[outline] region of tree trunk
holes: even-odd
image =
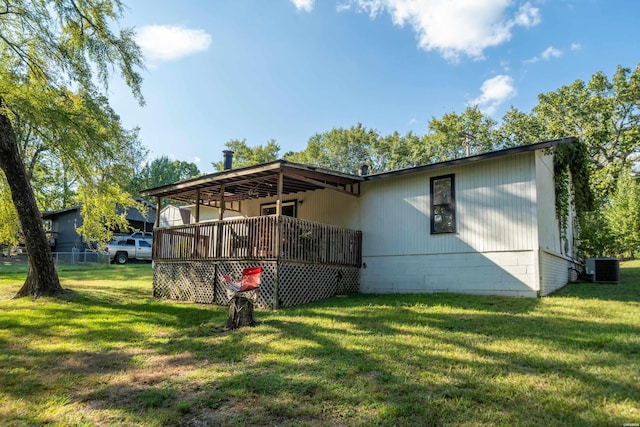
[[[254,305],[252,301],[242,296],[234,296],[231,300],[229,308],[229,315],[225,329],[235,329],[247,326],[255,326],[256,322],[254,316]]]
[[[29,261],[29,268],[26,280],[23,286],[16,294],[15,298],[26,296],[56,295],[63,292],[53,261],[49,244],[44,229],[33,191],[26,174],[18,149],[11,122],[4,111],[0,109],[0,167],[4,173],[11,192],[12,199],[18,213],[24,237]],[[4,108],[4,101],[0,96],[0,108]]]

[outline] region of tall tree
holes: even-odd
[[[288,154],[286,158],[291,161],[306,164],[319,166],[329,169],[346,173],[356,173],[359,165],[366,164],[377,167],[379,162],[372,162],[373,148],[379,143],[379,134],[374,130],[368,129],[359,123],[347,129],[343,128],[335,128],[327,132],[314,134],[309,140],[306,149],[300,152]]]
[[[633,258],[640,248],[640,185],[635,177],[628,172],[624,172],[619,175],[615,190],[610,199],[610,205],[605,211],[605,215],[610,225],[615,243],[618,251],[615,255],[621,255],[626,254]]]
[[[501,126],[497,132],[498,138],[498,143],[506,148],[536,143],[545,140],[554,139],[553,133],[547,132],[543,121],[533,114],[528,114],[521,111],[512,106],[503,116]]]
[[[269,140],[266,144],[252,147],[248,146],[245,139],[240,140],[234,139],[225,143],[225,148],[233,152],[233,168],[239,168],[274,161],[278,159],[280,147],[274,139]],[[216,171],[220,171],[224,169],[224,161],[220,161],[212,164]]]
[[[0,247],[4,245],[15,246],[18,244],[19,240],[20,225],[18,216],[15,208],[12,202],[10,193],[7,187],[6,180],[2,177],[0,177]]]
[[[53,295],[62,291],[42,225],[36,199],[23,163],[13,122],[24,115],[33,114],[38,108],[34,106],[34,97],[27,95],[32,87],[40,89],[53,98],[57,95],[73,103],[73,95],[66,89],[73,86],[90,114],[97,112],[106,99],[104,95],[110,75],[117,70],[142,104],[140,89],[141,78],[135,68],[143,66],[140,51],[133,39],[133,31],[125,28],[116,34],[111,30],[122,16],[123,6],[119,0],[85,0],[81,2],[74,0],[4,0],[0,16],[0,145],[0,168],[3,172],[19,217],[29,257],[29,271],[24,285],[17,295]],[[51,124],[55,125],[60,118],[54,115],[61,110],[52,108]],[[85,121],[86,117],[67,116],[68,120]],[[108,155],[110,147],[105,143],[104,150],[96,151]],[[64,140],[58,140],[62,151],[66,151]],[[93,150],[81,154],[91,157]],[[70,157],[72,162],[82,160],[77,157]],[[95,99],[100,99],[99,103],[91,104]],[[79,133],[83,126],[77,126]],[[87,144],[91,141],[88,134]]]
[[[586,145],[592,164],[592,174],[591,179],[595,193],[600,194],[600,204],[605,203],[607,197],[615,191],[616,181],[619,175],[630,169],[640,156],[640,64],[633,70],[619,66],[611,80],[602,72],[595,73],[589,82],[578,80],[553,92],[539,95],[539,102],[528,116],[514,111],[507,113],[500,134],[508,141],[526,143],[537,140],[553,139],[568,136],[576,136]]]
[[[134,176],[129,189],[132,194],[138,193],[145,189],[156,187],[195,177],[201,174],[196,164],[184,161],[175,160],[171,160],[166,156],[161,156],[144,165]]]
[[[477,106],[469,106],[462,114],[452,113],[445,114],[441,119],[433,118],[429,123],[432,138],[429,142],[433,145],[433,157],[430,161],[443,161],[491,151],[496,148],[495,127],[497,123],[489,117],[484,115]]]
[[[380,172],[408,167],[418,164],[417,160],[414,155],[416,146],[420,144],[419,137],[410,132],[403,136],[396,132],[390,135],[379,137],[373,141],[369,158],[372,173]]]

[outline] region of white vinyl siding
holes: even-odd
[[[362,229],[365,242],[363,256],[374,256],[481,252],[532,250],[537,240],[535,222],[535,191],[533,155],[526,154],[461,166],[379,180],[368,181],[363,184],[360,208]],[[456,234],[430,235],[430,222],[429,177],[445,174],[455,173],[456,187]]]
[[[523,153],[474,163],[367,182],[363,183],[360,210],[363,235],[363,260],[368,266],[361,271],[362,292],[429,292],[442,291],[535,296],[538,290],[537,265],[537,221],[534,153]],[[429,178],[454,173],[456,190],[456,233],[430,235],[430,205]]]
[[[570,268],[573,264],[568,258],[545,251],[540,251],[540,260],[541,286],[540,293],[542,296],[547,295],[567,284],[570,276]]]
[[[570,259],[566,257],[555,213],[555,197],[552,156],[541,151],[527,151],[480,161],[410,173],[387,176],[381,179],[372,178],[361,183],[360,198],[327,189],[284,195],[283,201],[297,201],[297,218],[363,231],[363,264],[360,275],[361,291],[367,293],[451,292],[519,296],[545,295],[567,283]],[[431,234],[430,178],[453,174],[455,181],[455,233]],[[241,213],[248,217],[260,215],[260,204],[276,202],[274,197],[242,201]]]
[[[555,201],[555,187],[553,175],[553,157],[550,155],[546,155],[541,152],[536,152],[536,159],[537,181],[537,209],[540,220],[538,231],[539,246],[541,250],[546,250],[553,253],[561,254],[561,246],[559,228],[559,224],[556,216]]]
[[[283,195],[283,201],[289,201],[296,200],[297,204],[296,213],[298,218],[335,226],[359,230],[358,197],[328,189]],[[255,199],[242,202],[242,214],[249,217],[260,216],[260,204],[276,203],[276,196],[269,198]]]
[[[478,294],[533,297],[537,296],[536,281],[536,269],[533,250],[520,252],[464,253],[380,257],[378,258],[365,258],[366,267],[361,270],[361,293],[423,293],[448,292]]]

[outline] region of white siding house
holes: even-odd
[[[362,185],[359,209],[361,219],[359,228],[363,233],[363,265],[361,271],[361,292],[369,293],[457,292],[479,294],[530,296],[545,295],[567,283],[574,253],[573,236],[569,236],[567,245],[560,235],[559,223],[556,217],[553,166],[553,155],[544,151],[546,145],[534,146],[521,150],[514,149],[448,162],[370,176]],[[454,183],[453,206],[455,217],[452,232],[432,233],[432,203],[431,180],[443,176],[451,177]]]
[[[163,230],[158,227],[154,241],[154,292],[158,295],[174,295],[185,290],[184,300],[225,303],[223,275],[250,266],[261,265],[266,273],[261,286],[262,306],[275,308],[306,303],[342,292],[383,293],[424,293],[445,292],[532,297],[546,295],[568,283],[576,263],[574,217],[568,217],[566,235],[562,236],[557,216],[554,174],[554,150],[561,144],[572,144],[576,140],[569,138],[500,150],[449,161],[371,175],[351,175],[281,160],[243,168],[226,170],[145,191],[144,196],[170,199],[191,205],[189,211],[179,213],[188,223]],[[199,203],[199,221],[195,221],[194,204]]]
[[[196,222],[195,217],[195,209],[194,205],[184,206],[166,205],[160,212],[160,227],[168,227],[181,225],[192,224]],[[200,222],[212,221],[218,219],[218,209],[204,206],[201,206],[199,212],[200,218]],[[239,213],[231,211],[226,211],[224,218],[226,219],[241,215]]]
[[[159,219],[160,222],[159,227],[168,227],[187,224],[189,223],[190,211],[182,207],[177,206],[173,205],[168,205],[161,209]]]

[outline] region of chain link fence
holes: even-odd
[[[53,252],[52,255],[56,266],[60,264],[80,264],[87,263],[99,265],[108,265],[110,261],[108,252],[93,251],[87,250],[75,250],[71,252]]]

